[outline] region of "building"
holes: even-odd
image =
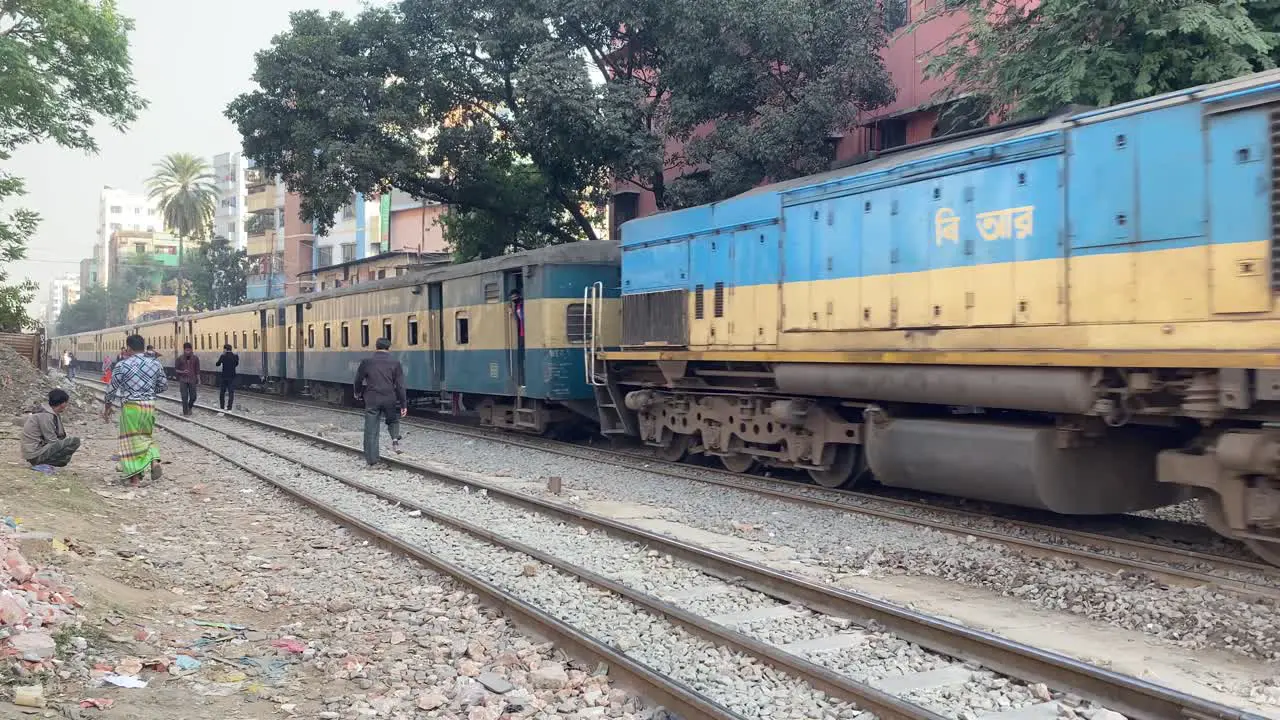
[[[245,249],[247,244],[247,235],[245,230],[247,194],[246,179],[246,162],[239,152],[229,152],[214,156],[212,163],[218,195],[217,205],[214,218],[214,235],[225,237],[236,249]]]
[[[286,194],[284,205],[283,230],[284,234],[283,269],[286,280],[284,291],[285,296],[292,296],[311,289],[310,280],[302,280],[303,276],[315,267],[313,263],[316,234],[314,223],[302,220],[301,215],[301,196],[291,192]]]
[[[128,305],[126,311],[126,321],[130,323],[150,321],[177,316],[177,295],[152,295],[146,299],[133,302]]]
[[[987,118],[967,119],[963,113],[949,113],[941,126],[939,112],[943,108],[934,99],[945,86],[941,79],[924,79],[929,53],[944,47],[947,39],[965,24],[964,12],[938,12],[960,5],[952,0],[886,0],[883,4],[885,17],[891,36],[883,55],[886,68],[897,90],[896,99],[891,105],[875,110],[860,120],[856,127],[831,138],[835,163],[845,163],[871,152],[927,140],[939,134],[946,134],[985,124]],[[618,238],[618,228],[628,220],[653,214],[658,210],[652,193],[630,182],[618,181],[614,185],[608,223],[612,237]],[[683,169],[672,169],[665,174],[668,180],[681,175]],[[937,16],[913,28],[910,23],[927,18],[931,13]],[[668,143],[668,153],[679,149],[678,144]]]
[[[48,289],[48,296],[44,305],[44,315],[43,320],[46,327],[50,329],[55,328],[58,319],[63,310],[78,301],[80,294],[79,274],[69,273],[50,281]]]
[[[79,281],[79,288],[80,294],[84,294],[90,287],[103,285],[101,274],[103,248],[95,244],[92,257],[80,260]]]
[[[358,193],[336,215],[333,226],[326,235],[315,237],[313,267],[320,268],[361,260],[371,255],[379,255],[382,251],[382,224],[380,215],[383,204],[376,198],[370,198]]]
[[[444,228],[441,221],[447,209],[445,205],[437,202],[417,199],[403,191],[395,190],[382,198],[380,216],[388,219],[383,222],[384,251],[410,251],[420,253],[444,253],[449,251],[444,235]]]
[[[420,253],[409,251],[390,251],[373,256],[313,269],[304,273],[304,279],[316,292],[394,277],[431,266],[450,263],[450,254],[446,252]]]
[[[249,269],[247,285],[247,299],[254,301],[283,296],[285,292],[284,258],[285,236],[284,227],[286,188],[279,178],[268,175],[250,163],[246,170],[246,211],[245,230],[247,238],[246,250],[249,260]]]
[[[100,249],[97,257],[108,257],[111,238],[116,231],[144,232],[153,233],[163,230],[163,221],[154,202],[143,195],[107,186],[100,191],[100,198],[97,237],[97,244]],[[99,267],[99,282],[105,286],[111,279],[111,271],[110,262]]]
[[[146,231],[118,230],[112,234],[109,244],[106,274],[110,277],[123,277],[126,272],[136,278],[145,277],[154,290],[159,291],[167,280],[176,278],[179,264],[179,239],[167,233]],[[193,244],[189,241],[184,244],[183,254],[193,252]]]

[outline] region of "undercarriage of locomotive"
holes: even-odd
[[[968,378],[979,382],[946,384],[972,368],[955,368],[916,377],[917,384],[879,385],[874,401],[785,394],[786,376],[775,372],[778,382],[764,392],[706,388],[687,390],[651,386],[625,392],[625,405],[634,412],[639,437],[671,461],[698,454],[713,456],[728,470],[745,473],[762,466],[800,470],[824,488],[850,487],[874,480],[882,485],[1077,515],[1122,513],[1160,507],[1196,498],[1209,528],[1243,543],[1268,562],[1280,566],[1280,429],[1267,429],[1268,407],[1253,406],[1265,414],[1246,418],[1208,400],[1233,396],[1207,375],[1156,377],[1096,372],[1017,377],[1028,370],[1014,369],[997,388],[1003,408],[982,405],[976,386],[995,374],[982,368]],[[950,403],[920,402],[928,394]],[[842,395],[855,392],[841,382]]]

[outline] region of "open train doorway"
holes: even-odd
[[[505,272],[504,293],[508,307],[508,337],[513,341],[508,344],[513,354],[511,366],[517,394],[521,396],[525,395],[525,319],[524,275],[522,270],[513,270]]]

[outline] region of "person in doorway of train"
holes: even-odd
[[[519,290],[512,290],[509,296],[513,314],[516,322],[518,339],[519,337],[522,341],[524,337],[524,316],[523,299]]]
[[[175,361],[175,372],[180,384],[183,416],[190,416],[197,399],[197,387],[200,381],[200,365],[199,358],[194,354],[192,344],[188,342],[183,344],[183,352]]]
[[[155,417],[155,398],[168,387],[165,371],[159,360],[145,355],[145,339],[139,335],[130,335],[127,341],[128,356],[114,366],[110,386],[104,400],[103,420],[110,421],[113,410],[113,402],[118,398],[121,402],[121,412],[118,428],[118,469],[124,479],[136,486],[144,474],[149,468],[152,480],[159,480],[162,476],[159,448],[154,439]]]
[[[366,410],[365,416],[363,445],[367,463],[372,467],[380,462],[380,433],[379,422],[384,419],[391,437],[393,450],[400,454],[400,418],[407,415],[407,395],[402,364],[390,354],[390,342],[386,337],[377,339],[375,355],[360,362],[354,383],[354,393],[357,399],[363,399]]]
[[[69,394],[61,389],[53,389],[48,394],[48,402],[35,409],[26,417],[21,444],[22,457],[33,466],[46,465],[57,467],[65,467],[79,448],[82,441],[77,437],[68,437],[62,422],[61,415],[69,406]]]
[[[215,367],[221,367],[221,373],[219,379],[219,408],[226,410],[232,410],[234,406],[235,383],[239,361],[238,355],[234,353],[231,345],[227,343],[224,347],[224,352],[215,363]]]

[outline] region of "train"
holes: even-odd
[[[720,202],[634,219],[622,225],[620,240],[576,243],[414,273],[388,280],[142,325],[52,339],[52,353],[74,345],[81,363],[93,363],[137,330],[171,359],[185,340],[210,362],[226,340],[254,358],[240,367],[268,388],[347,400],[355,367],[377,334],[391,338],[417,401],[447,413],[475,413],[485,425],[529,432],[588,426],[607,436],[637,439],[671,460],[708,455],[736,473],[763,467],[793,469],[832,489],[869,482],[1075,515],[1121,514],[1197,499],[1208,526],[1280,566],[1280,215],[1280,70],[1106,107],[1014,122],[900,147],[822,174],[762,186]],[[524,297],[524,330],[508,297],[514,289]]]

